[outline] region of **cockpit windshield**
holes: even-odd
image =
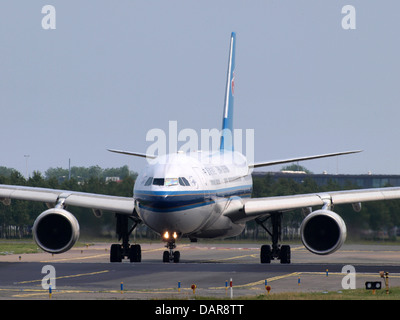
[[[153,185],[163,186],[164,184],[164,180],[166,179],[162,178],[154,178],[153,181]]]
[[[156,185],[157,186],[178,186],[176,185],[185,186],[190,186],[189,180],[184,177],[174,178],[157,178],[149,177],[144,181],[144,186]]]
[[[149,177],[144,184],[144,186],[150,186],[152,184],[153,178],[154,177]]]
[[[179,184],[182,186],[190,186],[190,184],[186,178],[184,177],[180,177],[179,180]]]
[[[146,180],[145,181],[144,186],[156,185],[157,186],[178,186],[176,185],[185,186],[190,186],[190,184],[188,180],[184,177],[174,178],[156,178],[150,177]]]
[[[165,182],[164,185],[167,186],[171,186],[178,185],[178,178],[165,178]]]

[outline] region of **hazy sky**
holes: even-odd
[[[13,167],[25,175],[27,158],[29,171],[38,170],[43,172],[50,167],[68,167],[68,158],[74,166],[118,167],[127,164],[131,170],[138,171],[147,163],[143,159],[108,153],[106,147],[143,152],[153,143],[146,141],[146,133],[153,128],[168,130],[168,120],[177,120],[178,130],[191,127],[196,130],[221,127],[230,32],[235,31],[237,35],[235,83],[235,128],[255,130],[255,161],[262,161],[356,149],[363,149],[364,153],[332,159],[308,161],[301,164],[318,174],[325,170],[331,173],[385,173],[400,174],[400,125],[399,57],[400,1],[278,0],[246,1],[241,0],[195,1],[182,0],[124,1],[60,1],[2,0],[0,4],[0,131],[1,141],[0,166]],[[356,30],[342,29],[342,8],[350,4],[356,9]],[[42,29],[42,8],[52,4],[56,10],[56,29]],[[268,170],[279,170],[280,166]]]

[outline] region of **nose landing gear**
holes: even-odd
[[[173,233],[172,238],[170,238],[169,233],[165,232],[163,236],[163,240],[167,242],[165,247],[169,250],[164,251],[163,254],[163,262],[166,263],[172,262],[177,263],[180,261],[180,252],[178,251],[173,251],[176,247],[176,245],[175,241],[178,236],[176,232]]]

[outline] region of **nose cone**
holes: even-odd
[[[172,232],[176,232],[180,234],[188,234],[200,228],[207,220],[210,213],[208,209],[208,204],[202,193],[189,193],[185,194],[181,192],[168,192],[154,191],[150,193],[141,193],[137,194],[136,199],[138,204],[139,214],[145,224],[157,232],[161,234],[167,231]]]
[[[166,231],[186,234],[198,229],[206,222],[211,211],[206,209],[208,205],[204,192],[196,181],[198,178],[192,167],[199,167],[199,161],[183,154],[171,154],[161,158],[158,163],[149,165],[142,174],[138,176],[134,191],[134,197],[137,203],[138,213],[144,223],[152,229],[161,234]]]

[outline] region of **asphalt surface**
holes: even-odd
[[[354,268],[356,288],[364,288],[366,281],[383,281],[379,275],[379,271],[389,272],[390,286],[400,286],[400,246],[366,245],[345,245],[337,252],[328,256],[317,256],[310,253],[300,245],[292,245],[292,264],[282,265],[277,260],[269,264],[259,264],[259,244],[203,244],[199,243],[179,245],[177,249],[181,252],[181,263],[162,263],[162,253],[165,249],[161,243],[152,244],[142,244],[142,263],[132,263],[126,261],[115,263],[109,263],[109,244],[98,244],[81,248],[74,248],[68,252],[60,255],[52,255],[45,253],[16,255],[12,254],[0,256],[0,299],[17,300],[36,299],[40,300],[53,299],[95,300],[100,299],[191,299],[194,295],[219,298],[228,297],[256,296],[267,293],[266,284],[271,288],[270,293],[281,292],[337,291],[344,290],[343,284],[351,283],[345,279],[347,272],[343,268],[350,265]],[[51,295],[45,285],[53,285]],[[52,271],[42,268],[49,265]]]

